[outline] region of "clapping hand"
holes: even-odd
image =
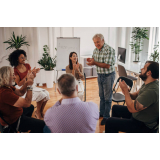
[[[31,70],[31,74],[32,72],[35,78],[36,76],[36,67],[35,67]]]
[[[119,81],[119,85],[124,95],[128,92],[129,92],[129,89],[126,83],[124,83],[126,82],[120,79]]]
[[[85,63],[90,66],[95,64],[94,63],[94,61],[95,63],[94,58],[87,58],[87,62],[89,63]]]
[[[79,63],[77,63],[75,67],[77,68],[75,68],[78,72],[79,70]]]
[[[40,68],[38,68],[34,67],[31,71],[34,75],[36,78],[36,74],[40,71]]]
[[[31,71],[28,71],[27,75],[27,79],[34,79],[35,78],[35,74]]]
[[[27,78],[27,84],[29,85],[33,85],[34,78],[35,78],[34,74],[30,71],[29,73],[28,71]]]
[[[35,69],[36,71],[37,74],[40,70],[40,68],[37,68]]]
[[[76,70],[76,64],[73,64],[73,70]]]
[[[73,70],[75,70],[79,71],[79,63],[75,64],[73,64]]]
[[[87,58],[87,62],[91,62],[91,58]]]

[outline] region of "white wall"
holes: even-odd
[[[153,54],[154,50],[153,48],[156,46],[154,45],[158,45],[159,39],[159,27],[150,27],[149,40],[148,55],[148,60],[150,57],[152,52]]]
[[[109,36],[108,32],[109,28],[107,27],[75,27],[74,30],[74,36],[76,37],[80,37],[80,54],[83,55],[89,55],[93,54],[93,51],[95,47],[93,41],[92,42],[92,38],[96,33],[100,33],[104,35],[105,42],[108,43]]]
[[[15,32],[15,35],[20,35],[27,36],[27,40],[31,46],[27,47],[25,46],[21,48],[26,51],[28,59],[28,63],[30,63],[31,67],[39,67],[39,64],[36,62],[42,57],[43,49],[43,45],[49,45],[50,49],[50,53],[52,57],[57,54],[56,53],[55,48],[57,48],[57,37],[80,37],[80,55],[89,55],[93,54],[93,51],[95,47],[92,38],[96,33],[100,33],[104,34],[105,42],[115,49],[117,55],[118,47],[126,48],[127,50],[126,57],[126,61],[130,62],[131,60],[132,62],[132,56],[130,46],[132,27],[0,27],[0,67],[7,65],[10,63],[6,60],[8,56],[13,50],[5,50],[6,47],[7,49],[7,44],[2,43],[9,39],[13,31]],[[142,61],[143,60],[147,58],[148,52],[147,54],[148,49],[149,41],[146,40],[144,43],[144,50],[141,56]],[[44,72],[40,72],[37,76],[36,81],[38,83],[44,83],[46,82]],[[150,30],[150,27],[146,29]]]
[[[73,37],[73,27],[62,27],[60,28],[61,30],[61,37]]]

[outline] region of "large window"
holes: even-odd
[[[149,42],[148,53],[148,60],[151,54],[152,52],[153,54],[154,49],[153,51],[154,45],[157,45],[159,41],[159,27],[151,27],[150,30]]]

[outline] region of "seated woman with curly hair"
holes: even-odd
[[[13,65],[14,67],[14,72],[16,77],[15,81],[17,84],[16,88],[20,88],[26,81],[27,77],[27,74],[31,72],[35,72],[38,73],[40,69],[39,68],[35,68],[31,70],[31,66],[27,63],[25,63],[26,56],[26,52],[23,50],[14,50],[9,56],[9,61],[12,67]],[[39,88],[35,87],[33,87],[33,92],[32,101],[36,101],[37,103],[37,111],[36,109],[35,114],[38,119],[42,119],[44,116],[43,111],[46,104],[49,99],[50,99],[49,92],[44,89]]]

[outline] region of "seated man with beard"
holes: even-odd
[[[158,118],[159,118],[159,80],[158,82],[159,74],[159,63],[150,61],[147,61],[145,65],[141,70],[141,74],[139,76],[144,82],[144,83],[141,88],[137,92],[133,93],[129,93],[128,88],[125,82],[121,80],[120,79],[119,84],[125,97],[125,99],[127,106],[114,105],[112,108],[112,117],[111,117],[106,120],[105,129],[105,133],[118,133],[119,131],[131,133],[141,133],[150,132],[151,129],[155,126],[156,126]],[[134,101],[131,100],[136,100]]]

